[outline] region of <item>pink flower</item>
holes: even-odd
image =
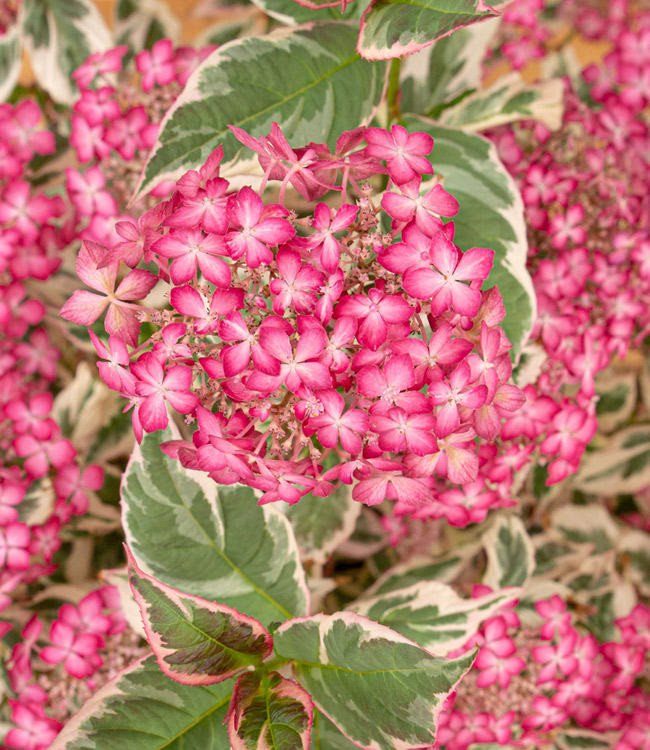
[[[170,404],[178,413],[187,414],[192,413],[199,403],[198,397],[190,391],[192,379],[192,369],[178,365],[173,366],[165,373],[161,364],[154,354],[148,352],[130,367],[137,380],[135,386],[137,395],[145,398],[139,405],[138,413],[139,418],[145,431],[150,432],[166,428],[168,421],[166,403]]]
[[[30,556],[28,551],[30,543],[30,532],[27,524],[14,522],[0,528],[0,568],[4,570],[13,571],[18,571],[27,570],[30,565]]]
[[[82,473],[77,463],[66,465],[59,470],[54,481],[54,488],[59,498],[69,502],[73,512],[77,515],[81,515],[87,511],[88,505],[87,491],[98,491],[104,484],[104,470],[98,465],[88,465]]]
[[[96,335],[92,330],[88,328],[88,333],[99,356],[108,361],[97,363],[100,376],[106,385],[113,390],[126,393],[131,392],[134,384],[134,378],[131,372],[127,369],[130,363],[130,355],[126,345],[121,338],[111,335],[108,340],[108,348]]]
[[[122,58],[129,49],[126,45],[120,45],[103,53],[99,52],[92,53],[85,62],[73,72],[71,77],[75,80],[82,89],[87,87],[94,81],[97,76],[118,71],[122,69]]]
[[[369,290],[367,296],[358,294],[341,300],[336,307],[336,317],[343,315],[355,318],[359,321],[359,328],[357,334],[358,341],[375,352],[388,338],[388,324],[404,323],[410,320],[413,310],[405,299],[398,295],[385,294],[382,290],[374,288]]]
[[[315,389],[323,389],[331,387],[331,376],[327,367],[317,360],[322,354],[327,342],[324,331],[319,328],[309,328],[301,334],[294,351],[288,335],[284,330],[274,327],[266,327],[260,331],[260,343],[265,352],[280,362],[280,372],[276,377],[256,370],[248,377],[247,387],[253,390],[271,393],[283,384],[292,392],[296,392],[301,385]]]
[[[77,679],[83,679],[92,675],[103,662],[96,651],[104,645],[102,637],[92,633],[79,633],[67,624],[59,620],[55,620],[52,624],[50,631],[50,639],[53,645],[44,647],[40,652],[40,656],[47,664],[56,664],[63,662],[66,672]]]
[[[380,128],[366,128],[364,137],[368,144],[366,151],[367,155],[387,161],[387,165],[391,179],[397,184],[401,185],[425,174],[433,174],[433,168],[425,155],[430,153],[433,147],[433,138],[428,134],[421,132],[410,133],[402,126],[396,124],[391,127],[390,133]]]
[[[408,450],[418,455],[425,455],[437,452],[437,443],[432,431],[436,425],[436,420],[432,413],[409,413],[400,407],[393,407],[381,412],[373,412],[370,421],[370,428],[379,434],[378,444],[381,449],[395,453],[399,453]]]
[[[558,669],[566,676],[572,675],[578,668],[578,661],[574,655],[574,651],[578,640],[578,635],[576,631],[568,628],[556,645],[539,646],[532,649],[533,659],[538,663],[544,665],[538,676],[538,684],[554,680]]]
[[[331,448],[336,448],[339,439],[344,450],[352,456],[358,455],[362,449],[362,437],[368,429],[368,417],[366,413],[358,409],[349,409],[344,413],[345,402],[342,396],[334,390],[327,390],[318,391],[318,399],[322,405],[324,410],[323,414],[309,419],[304,432],[309,435],[315,432],[322,445]]]
[[[429,388],[429,393],[433,404],[442,405],[436,415],[436,434],[440,437],[444,437],[457,430],[461,423],[459,411],[459,406],[468,409],[477,409],[485,403],[488,392],[486,385],[471,386],[472,377],[471,368],[465,359],[458,364],[449,377],[449,382],[441,381],[432,383]]]
[[[415,179],[399,186],[401,194],[390,191],[385,192],[381,201],[381,206],[388,214],[399,222],[408,223],[412,222],[421,231],[431,236],[444,226],[439,216],[452,217],[458,213],[459,207],[458,201],[452,196],[439,184],[435,185],[424,194],[420,195],[421,177]]]
[[[182,177],[179,181],[179,190],[183,196],[182,203],[165,221],[165,226],[184,228],[201,227],[204,231],[220,235],[225,235],[228,229],[227,202],[226,192],[229,185],[227,181],[221,178],[209,179],[205,182],[205,188],[196,187],[196,190],[188,190],[189,179],[186,174],[185,181],[181,186]],[[200,177],[195,171],[194,173],[199,179],[198,183],[193,183],[195,187],[200,182]]]
[[[170,297],[172,306],[183,315],[194,318],[194,329],[199,335],[216,331],[219,326],[219,317],[227,315],[237,309],[243,307],[244,291],[240,289],[216,290],[209,303],[200,293],[190,286],[173,287]]]
[[[472,317],[478,313],[481,301],[481,295],[479,291],[462,283],[462,281],[481,281],[487,278],[491,270],[495,251],[483,248],[473,248],[463,253],[447,239],[443,233],[436,233],[431,250],[431,259],[435,269],[423,268],[405,271],[403,285],[407,293],[419,299],[431,300],[431,311],[433,315],[438,315],[450,308],[462,315]]]
[[[47,717],[39,706],[33,703],[28,705],[19,701],[12,701],[12,720],[16,726],[11,728],[7,734],[5,740],[6,747],[18,750],[44,750],[51,745],[62,726],[57,720]]]
[[[148,116],[143,106],[132,108],[124,115],[113,120],[107,129],[103,138],[104,142],[115,148],[122,158],[127,161],[132,160],[139,149],[146,148],[143,138],[149,123]]]
[[[96,213],[107,216],[113,216],[118,213],[117,204],[114,197],[105,189],[105,178],[99,166],[92,166],[83,174],[71,168],[66,168],[66,188],[73,204],[81,216],[91,216]]]
[[[151,51],[145,50],[136,55],[136,68],[142,75],[141,85],[144,92],[149,92],[155,85],[166,86],[175,79],[175,62],[173,46],[170,39],[161,39],[154,44]]]
[[[323,275],[311,266],[302,264],[299,253],[282,247],[278,252],[276,260],[280,278],[271,280],[270,291],[275,296],[273,300],[273,309],[276,314],[283,315],[287,308],[293,308],[298,313],[309,313],[313,311],[317,300],[316,292],[324,281]]]
[[[350,226],[356,219],[359,208],[348,204],[343,204],[332,219],[330,207],[323,203],[318,203],[314,210],[313,227],[319,231],[308,238],[307,246],[317,258],[326,272],[331,273],[338,267],[340,258],[340,242],[333,236],[334,232],[340,231]]]
[[[171,265],[170,274],[173,284],[180,285],[190,281],[195,278],[198,267],[205,278],[216,286],[223,288],[229,288],[231,281],[231,273],[230,268],[222,259],[214,256],[227,254],[223,239],[213,234],[206,235],[199,229],[172,229],[170,234],[156,241],[151,247],[154,252],[164,257],[174,259]]]
[[[235,229],[229,232],[225,239],[232,258],[236,260],[245,255],[247,266],[251,269],[270,264],[273,258],[271,247],[288,242],[295,234],[295,228],[283,217],[288,215],[287,210],[278,205],[264,206],[261,199],[251,188],[246,186],[241,189],[237,195],[232,197],[228,205],[228,217]]]
[[[546,620],[540,631],[541,637],[545,640],[551,640],[556,634],[562,638],[569,632],[570,628],[571,615],[567,610],[565,602],[556,594],[548,600],[543,600],[535,603],[535,608],[538,614]]]
[[[140,323],[137,318],[135,308],[127,302],[144,298],[159,280],[147,271],[138,269],[129,272],[115,289],[117,274],[117,264],[102,269],[97,268],[107,249],[92,242],[84,241],[77,257],[76,269],[81,280],[101,295],[82,290],[76,290],[60,311],[60,315],[67,320],[82,325],[92,325],[108,306],[105,324],[107,331],[133,346],[137,346]]]

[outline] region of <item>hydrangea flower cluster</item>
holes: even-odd
[[[190,468],[206,471],[219,484],[241,482],[262,491],[261,502],[296,502],[306,493],[327,497],[339,481],[354,485],[353,498],[370,506],[392,498],[406,512],[437,507],[440,517],[476,500],[486,509],[503,499],[479,477],[478,436],[487,446],[499,436],[503,416],[511,416],[525,399],[519,389],[507,382],[511,374],[510,345],[498,324],[505,314],[498,290],[480,291],[492,267],[493,251],[478,247],[463,252],[453,244],[454,224],[441,219],[456,215],[458,204],[435,179],[420,197],[421,180],[431,176],[432,137],[396,126],[389,131],[369,127],[341,135],[334,155],[321,143],[294,151],[276,124],[268,136],[257,139],[234,127],[235,137],[257,153],[265,176],[257,193],[249,186],[234,191],[219,174],[222,150],[216,150],[201,169],[181,176],[171,199],[149,210],[135,223],[117,225],[127,239],[111,250],[85,241],[77,259],[78,276],[94,291],[77,291],[63,308],[64,319],[90,326],[106,311],[107,342],[90,333],[101,360],[100,374],[106,384],[129,399],[136,436],[167,427],[169,407],[197,425],[191,440],[167,441],[164,450]],[[282,203],[290,183],[305,200],[316,201],[331,189],[342,193],[338,208],[317,201],[311,214],[299,217]],[[136,304],[160,282],[169,280],[171,310],[158,311]],[[280,180],[279,203],[264,203],[262,196],[268,180]],[[437,489],[448,481],[465,486],[460,498],[440,496]],[[389,187],[380,198],[367,180],[388,173]],[[158,330],[142,343],[137,334],[144,319]],[[511,475],[503,464],[500,475],[505,487]],[[356,192],[357,203],[348,202],[349,190]],[[132,270],[121,275],[119,260]],[[137,267],[144,260],[156,273]]]
[[[471,671],[445,706],[436,747],[448,750],[464,750],[474,743],[494,743],[516,747],[551,748],[562,731],[586,730],[601,741],[607,739],[614,750],[641,750],[650,744],[650,695],[635,684],[638,677],[650,674],[650,609],[638,604],[628,616],[616,621],[617,639],[603,643],[580,629],[574,615],[558,595],[535,603],[538,625],[522,627],[518,614],[510,608],[486,621],[480,631],[459,653],[479,647],[478,656]],[[472,595],[481,595],[486,587],[477,586]]]
[[[151,50],[143,50],[125,63],[128,47],[120,46],[103,53],[95,53],[72,75],[79,88],[79,98],[72,108],[70,142],[80,164],[88,167],[66,169],[66,186],[69,199],[75,210],[75,224],[82,237],[110,247],[127,239],[116,230],[116,224],[128,218],[119,212],[128,204],[143,164],[156,139],[160,122],[195,68],[214,48],[173,47],[171,40],[163,39],[155,43]],[[169,184],[163,184],[153,193],[165,197],[169,191]]]
[[[576,471],[584,448],[597,429],[593,410],[596,374],[607,368],[615,355],[623,359],[630,347],[638,346],[650,330],[647,301],[650,294],[650,246],[649,201],[646,187],[649,135],[646,107],[650,99],[650,89],[643,89],[650,63],[646,40],[650,19],[648,12],[636,15],[637,28],[622,23],[620,3],[611,5],[607,19],[601,18],[600,31],[606,29],[614,46],[601,66],[591,65],[583,72],[584,80],[596,108],[585,105],[567,81],[566,108],[562,129],[552,134],[539,124],[527,123],[499,129],[492,134],[502,156],[519,183],[526,208],[531,250],[528,263],[537,294],[538,316],[533,338],[546,355],[540,376],[525,388],[527,404],[503,430],[510,438],[517,429],[529,440],[537,440],[543,456],[560,457],[548,463],[549,484],[559,481]],[[575,16],[591,36],[597,32],[593,13]]]

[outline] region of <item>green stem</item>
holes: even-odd
[[[401,58],[394,58],[391,63],[389,74],[387,93],[388,112],[389,118],[389,125],[396,121],[401,123],[400,98],[401,100],[400,79]]]

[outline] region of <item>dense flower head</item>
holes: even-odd
[[[118,252],[84,241],[78,257],[77,273],[93,291],[77,291],[62,309],[63,318],[89,326],[105,312],[108,344],[92,334],[104,383],[129,399],[136,436],[167,427],[171,410],[186,416],[186,423],[196,425],[191,440],[171,440],[162,448],[186,466],[205,471],[218,483],[242,482],[263,491],[260,502],[297,502],[304,493],[328,496],[339,482],[354,484],[353,498],[370,505],[392,498],[407,512],[441,502],[445,484],[478,481],[477,440],[497,441],[503,417],[512,417],[525,397],[511,384],[510,344],[498,325],[504,314],[498,290],[480,291],[492,267],[494,251],[483,248],[460,249],[453,242],[453,217],[460,207],[438,179],[432,184],[431,137],[396,126],[389,132],[374,127],[341,136],[335,156],[321,143],[294,151],[276,124],[268,136],[257,139],[234,127],[234,136],[258,153],[265,175],[258,192],[247,186],[234,190],[219,173],[222,151],[218,148],[201,169],[182,175],[171,198],[150,210],[129,233],[143,250]],[[157,277],[137,266],[145,246],[159,278],[171,282],[170,311],[134,304],[153,289]],[[288,201],[288,184],[314,203],[310,213],[299,216]],[[486,509],[510,502],[506,475],[497,490],[485,493]],[[264,189],[271,179],[281,182],[280,203],[265,202]],[[369,179],[388,172],[389,188],[379,200]],[[144,341],[137,333],[144,319],[156,330]],[[330,189],[340,205],[317,202]],[[381,224],[384,211],[393,227],[385,234]],[[425,200],[415,201],[421,185]]]

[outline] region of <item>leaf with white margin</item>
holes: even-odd
[[[286,678],[275,671],[264,675],[254,674],[245,674],[239,677],[233,691],[232,699],[228,714],[228,727],[231,750],[308,750],[311,728],[313,721],[313,703],[308,693],[295,682]]]
[[[220,487],[204,473],[191,471],[160,451],[159,443],[176,437],[168,428],[165,432],[146,434],[141,444],[135,448],[122,480],[122,518],[127,543],[140,567],[168,585],[197,596],[224,604],[259,620],[265,624],[308,612],[308,592],[295,538],[288,520],[271,505],[258,506],[252,489],[238,485]]]
[[[358,746],[350,741],[345,735],[341,733],[335,725],[330,721],[328,717],[317,709],[314,709],[314,716],[311,734],[310,750],[355,750]]]
[[[361,504],[353,501],[351,495],[351,488],[343,483],[329,497],[321,498],[310,495],[303,497],[299,502],[284,509],[285,514],[290,521],[303,557],[320,565],[324,564],[338,546],[352,535],[361,510]]]
[[[499,591],[471,599],[463,599],[449,585],[436,581],[423,581],[394,592],[356,601],[347,608],[395,630],[427,650],[440,656],[444,656],[465,644],[478,630],[482,622],[518,598],[520,590]]]
[[[624,429],[614,434],[603,447],[586,454],[581,463],[580,469],[572,482],[574,486],[587,493],[602,496],[634,493],[650,484],[650,424],[639,424]]]
[[[157,142],[148,158],[136,190],[136,196],[151,189],[163,180],[177,178],[187,170],[201,165],[218,145],[224,145],[224,165],[239,160],[258,162],[256,158],[236,140],[228,128],[229,124],[242,128],[255,137],[270,133],[272,122],[278,123],[290,143],[297,148],[312,141],[325,142],[333,149],[340,133],[367,123],[371,119],[384,91],[387,67],[362,60],[355,51],[357,25],[352,22],[324,21],[291,28],[281,28],[266,36],[234,40],[215,51],[194,71],[184,90],[168,111],[161,124]]]
[[[514,515],[502,515],[497,517],[490,528],[482,535],[481,539],[487,555],[487,566],[482,582],[495,590],[508,586],[524,587],[530,579],[535,569],[535,553],[533,545],[522,520]]]
[[[354,743],[373,750],[405,750],[433,744],[438,715],[447,696],[472,664],[476,654],[465,655],[456,659],[438,658],[392,630],[354,613],[340,612],[329,616],[323,614],[287,621],[274,634],[274,648],[278,656],[293,661],[295,678],[309,693],[317,707]]]
[[[400,70],[401,111],[426,114],[437,105],[452,101],[462,94],[480,86],[482,77],[482,62],[489,46],[500,25],[501,19],[496,17],[471,25],[437,41],[432,45],[421,51],[408,56],[402,60]]]
[[[438,120],[441,124],[462,129],[467,132],[479,132],[502,125],[523,120],[536,120],[552,131],[559,129],[562,123],[564,108],[564,96],[565,88],[562,80],[555,79],[532,84],[526,82],[519,73],[513,72],[499,79],[488,88],[481,89],[468,96],[456,105],[444,110]]]
[[[627,557],[627,575],[639,589],[644,596],[650,596],[650,534],[640,530],[632,530],[620,537],[617,544],[618,551]]]
[[[454,242],[463,250],[473,247],[486,247],[495,250],[494,266],[487,281],[483,285],[484,290],[496,285],[504,299],[506,316],[501,324],[513,346],[515,356],[521,350],[531,332],[536,313],[536,297],[531,278],[526,267],[528,245],[523,203],[516,184],[499,159],[494,144],[481,136],[439,126],[430,119],[406,114],[404,123],[409,131],[425,131],[434,138],[434,148],[429,158],[436,172],[444,178],[444,188],[460,202],[459,212],[453,219],[456,228]],[[422,190],[429,189],[428,182],[424,180]]]
[[[471,24],[497,15],[494,9],[486,5],[484,0],[422,0],[418,3],[413,0],[375,0],[362,17],[358,48],[363,57],[370,60],[382,60],[404,56],[419,51],[432,44],[437,40]]]
[[[18,35],[18,26],[13,26],[4,35],[0,37],[0,102],[6,101],[11,94],[18,80],[20,74],[22,62],[22,52]]]
[[[254,618],[243,615],[232,608],[175,590],[143,572],[138,566],[127,546],[126,550],[131,588],[141,613],[147,639],[163,672],[169,677],[183,684],[196,685],[216,684],[260,664],[273,651],[271,634]]]
[[[115,13],[116,17],[115,30],[116,44],[128,44],[133,50],[142,50],[152,46],[158,40],[164,38],[171,39],[174,44],[178,44],[181,37],[182,25],[169,6],[164,0],[118,0]]]
[[[322,20],[359,20],[371,0],[355,0],[347,5],[345,12],[341,13],[340,5],[336,7],[322,8],[317,7],[313,8],[308,6],[307,2],[298,2],[294,0],[252,0],[252,3],[263,11],[269,16],[279,22],[286,25],[295,25]],[[314,6],[318,3],[309,3]]]
[[[595,386],[598,397],[596,405],[596,415],[598,419],[598,428],[600,432],[610,433],[620,426],[628,422],[636,407],[638,392],[636,372],[607,372],[599,374],[596,379]]]
[[[562,506],[551,512],[550,519],[551,529],[558,533],[565,540],[579,544],[590,544],[594,552],[601,553],[614,548],[620,533],[619,527],[607,510],[601,504],[594,503],[587,505],[579,505],[571,504]]]
[[[554,749],[561,750],[608,750],[616,745],[616,743],[619,738],[619,734],[615,732],[606,733],[602,732],[596,732],[581,728],[579,729],[567,729],[558,734],[555,739]]]
[[[129,581],[128,571],[126,566],[121,568],[108,569],[100,571],[99,578],[105,585],[114,586],[117,590],[119,598],[120,608],[126,620],[129,627],[136,633],[144,639],[146,638],[145,632],[142,621],[140,610],[135,600]]]
[[[446,582],[453,581],[460,572],[469,558],[480,549],[479,545],[466,545],[447,557],[438,560],[422,557],[416,557],[407,562],[396,565],[390,568],[370,587],[363,593],[362,598],[379,596],[407,588],[414,584],[424,581],[434,581]]]
[[[72,104],[77,94],[70,75],[94,52],[105,52],[113,46],[112,36],[101,14],[92,0],[24,0],[19,17],[21,40],[28,52],[31,65],[38,82],[57,103]]]
[[[49,750],[184,750],[189,747],[204,750],[224,750],[228,745],[227,729],[223,724],[226,714],[232,686],[228,683],[206,686],[188,686],[173,681],[161,672],[152,655],[125,669],[90,697],[79,712],[74,715],[55,739]]]

